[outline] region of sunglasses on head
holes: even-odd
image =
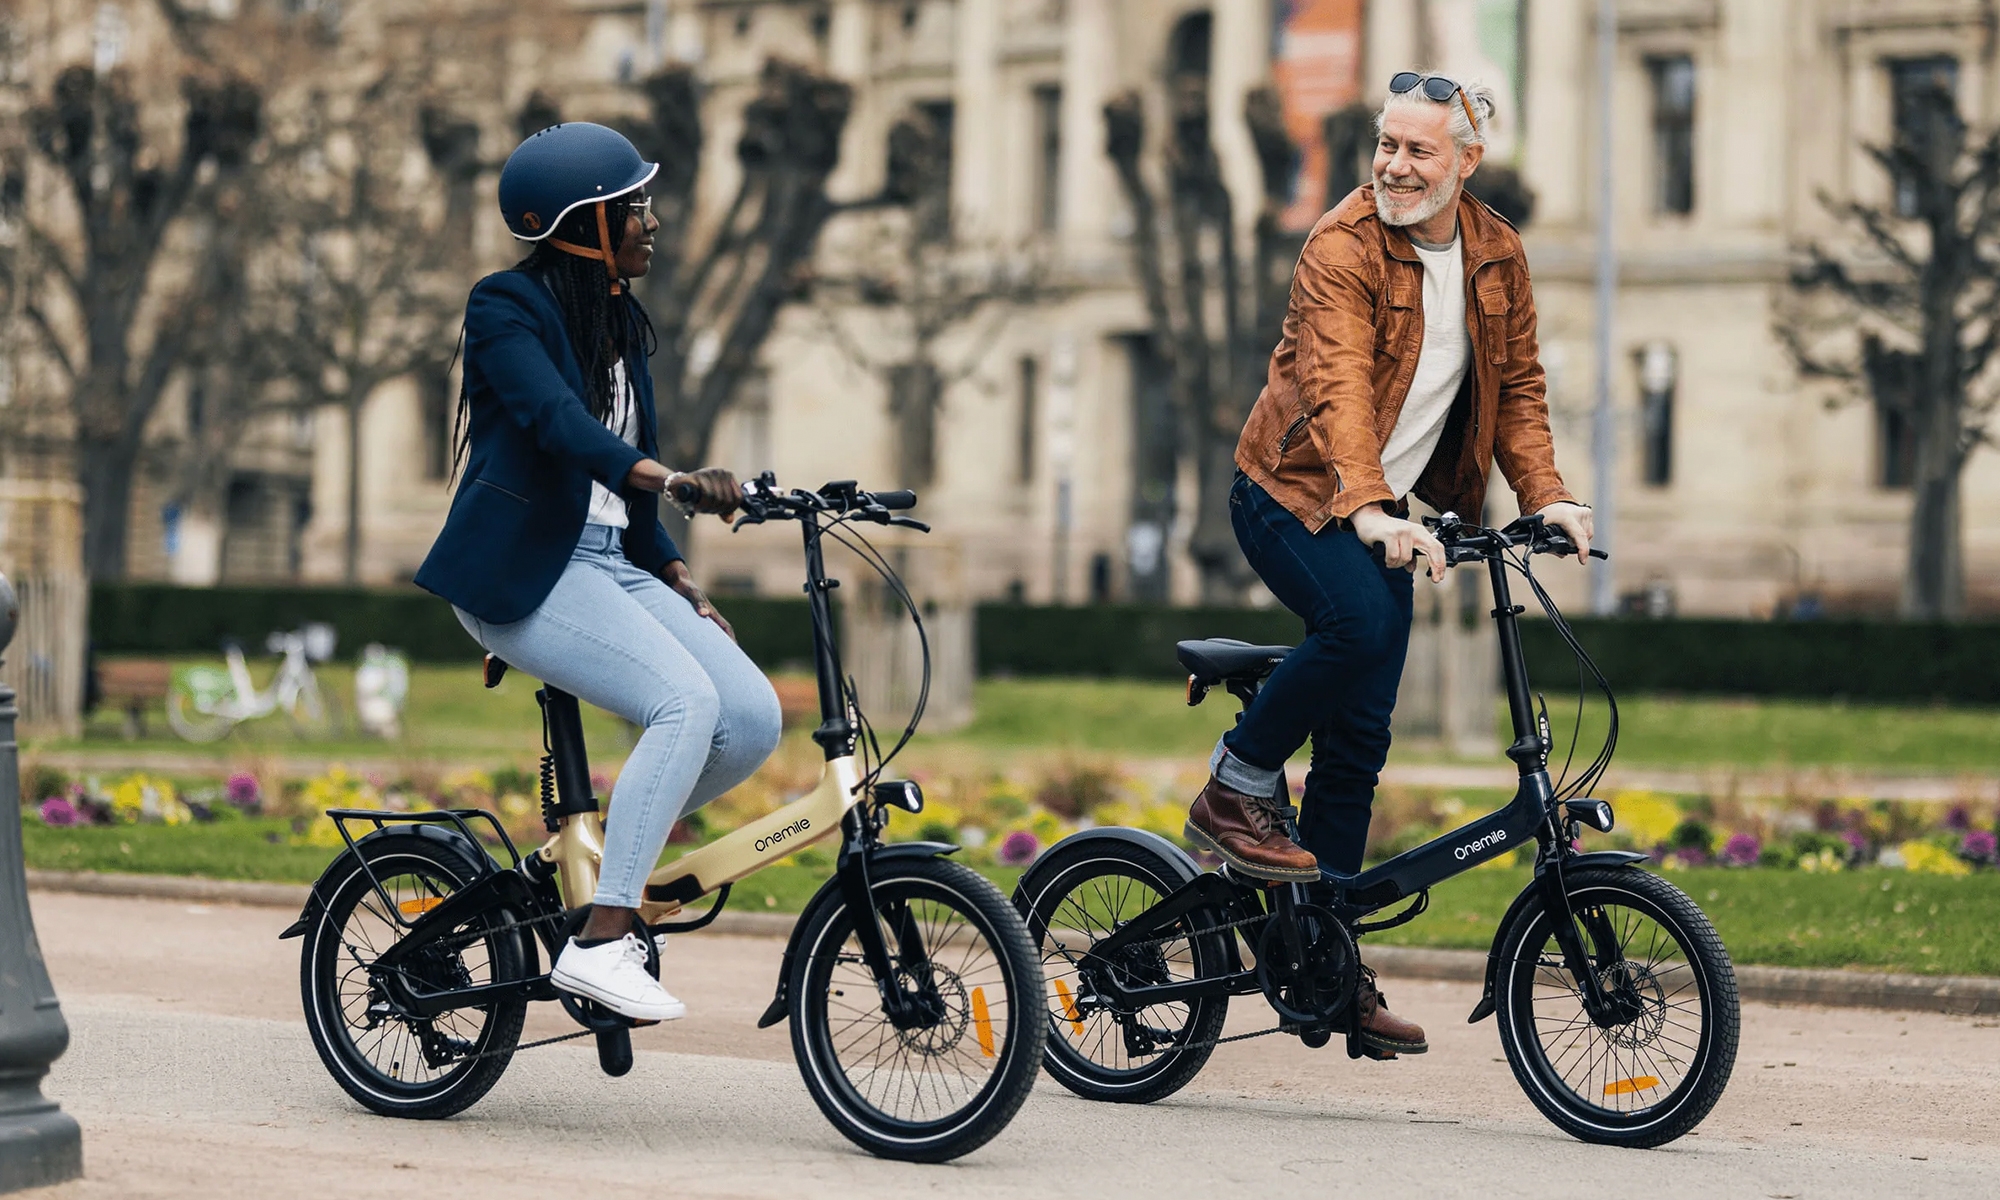
[[[1423,95],[1428,99],[1438,103],[1447,103],[1456,95],[1476,134],[1479,130],[1479,123],[1468,97],[1457,82],[1441,75],[1404,71],[1393,76],[1389,85],[1390,93],[1400,95],[1420,87]]]

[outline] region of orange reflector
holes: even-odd
[[[424,914],[444,902],[442,897],[430,896],[400,902],[398,908],[403,914],[412,916]]]
[[[1606,1085],[1603,1092],[1607,1096],[1632,1094],[1640,1091],[1658,1088],[1662,1082],[1658,1077],[1647,1075],[1614,1081]]]
[[[1064,1015],[1072,1026],[1075,1034],[1080,1038],[1084,1033],[1084,1027],[1074,1003],[1070,989],[1063,979],[1057,978],[1054,983]]]
[[[975,987],[971,993],[971,1007],[975,1028],[975,1035],[983,1055],[989,1058],[995,1057],[995,1052],[990,1017],[983,987]]]

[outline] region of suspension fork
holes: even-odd
[[[886,1012],[897,1029],[905,1028],[915,1017],[910,998],[897,983],[894,962],[873,902],[866,806],[857,803],[843,816],[843,841],[836,868],[842,894],[856,936]],[[904,954],[910,953],[908,930],[898,930]]]
[[[1564,965],[1580,991],[1586,1012],[1599,1027],[1608,1028],[1620,1023],[1614,1004],[1605,993],[1600,978],[1600,969],[1612,965],[1607,956],[1616,939],[1605,927],[1606,922],[1602,912],[1581,917],[1598,952],[1594,958],[1578,930],[1578,917],[1564,888],[1559,847],[1544,833],[1536,880]]]

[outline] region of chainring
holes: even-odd
[[[1352,1003],[1358,980],[1358,949],[1350,932],[1327,908],[1303,903],[1294,908],[1303,953],[1300,963],[1289,963],[1284,949],[1283,932],[1278,917],[1266,922],[1255,945],[1257,979],[1266,998],[1280,1017],[1308,1028],[1328,1026]]]

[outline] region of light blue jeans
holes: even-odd
[[[621,530],[591,523],[550,595],[524,619],[503,625],[484,622],[453,606],[460,622],[480,645],[512,667],[639,725],[643,731],[613,787],[595,903],[635,908],[675,821],[745,780],[775,749],[781,733],[780,705],[768,680],[735,643],[682,596],[626,559],[620,546]]]

